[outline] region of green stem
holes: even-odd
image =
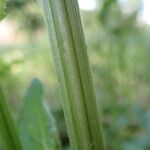
[[[3,142],[5,143],[1,143],[4,145],[5,149],[10,150],[22,150],[21,144],[19,138],[18,139],[18,134],[15,127],[13,120],[8,107],[5,101],[4,95],[0,84],[0,130],[2,137],[1,137]]]
[[[88,59],[87,54],[87,48],[85,42],[81,21],[77,0],[42,0],[41,4],[43,8],[45,19],[48,29],[50,37],[50,41],[57,74],[60,87],[62,92],[63,98],[62,102],[66,121],[69,136],[71,144],[73,150],[104,150],[105,148],[103,134],[99,109],[98,109],[94,91]]]

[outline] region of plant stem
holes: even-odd
[[[63,99],[62,103],[66,121],[69,136],[71,144],[73,150],[104,150],[105,148],[104,140],[99,109],[98,109],[94,91],[88,59],[87,54],[87,48],[85,42],[83,30],[77,0],[42,0],[41,4],[43,8],[46,23],[48,28],[52,50],[53,57],[55,64],[58,79],[61,91],[62,91]]]
[[[0,133],[2,137],[1,138],[2,142],[3,140],[2,146],[3,144],[5,148],[3,149],[12,150],[22,150],[21,143],[19,139],[18,134],[11,115],[8,107],[5,101],[4,95],[0,84]]]

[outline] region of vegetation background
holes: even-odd
[[[102,104],[103,110],[103,124],[106,140],[108,150],[150,150],[150,68],[149,70],[150,63],[149,59],[150,55],[150,27],[142,22],[140,18],[142,7],[142,1],[138,0],[131,1],[127,0],[123,3],[118,0],[97,0],[97,8],[92,11],[81,11],[82,18],[88,47],[88,53],[90,61],[95,89],[98,102]],[[61,101],[61,97],[58,91],[57,82],[49,45],[47,33],[43,21],[42,11],[36,0],[7,0],[7,16],[0,24],[0,81],[2,84],[14,119],[17,120],[20,112],[21,100],[30,81],[35,77],[39,78],[42,82],[44,87],[45,93],[44,99],[48,102],[50,108],[55,118],[62,144],[64,149],[69,149],[69,143],[60,101]]]

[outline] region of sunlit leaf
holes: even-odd
[[[58,138],[58,133],[56,127],[56,125],[54,119],[49,111],[48,112],[47,106],[45,106],[42,100],[43,94],[43,88],[40,81],[36,79],[34,79],[29,87],[23,100],[23,103],[22,110],[19,122],[20,135],[22,142],[24,150],[59,150],[60,148],[60,142]]]

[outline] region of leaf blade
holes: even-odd
[[[19,123],[20,135],[22,142],[24,150],[34,150],[32,149],[41,150],[59,150],[60,148],[60,142],[59,140],[55,122],[52,116],[48,110],[43,103],[42,99],[43,95],[43,88],[41,82],[37,79],[33,79],[27,91],[23,100],[22,113],[21,112]]]
[[[7,105],[5,101],[4,95],[0,84],[0,120],[1,140],[5,143],[1,143],[5,149],[10,150],[20,150],[22,149],[21,144],[18,137],[18,132],[17,134],[16,128],[13,121],[11,114]]]

